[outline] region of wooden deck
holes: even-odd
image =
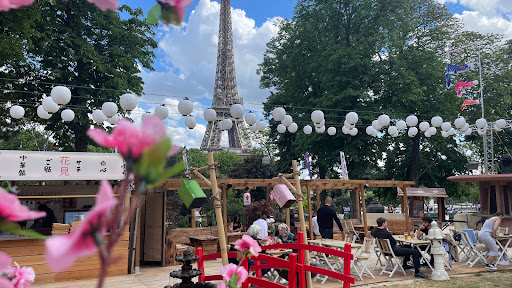
[[[140,273],[136,274],[119,276],[112,276],[107,279],[105,287],[112,288],[162,288],[167,285],[172,285],[180,282],[179,279],[169,278],[169,273],[174,270],[178,270],[180,266],[174,266],[170,267],[148,267],[142,268]],[[406,270],[406,276],[398,272],[390,279],[387,275],[379,276],[377,269],[374,274],[377,279],[371,279],[365,276],[365,281],[356,281],[355,286],[359,286],[368,284],[390,282],[410,280],[424,281],[413,277],[414,270]],[[60,282],[55,283],[35,284],[30,287],[58,288],[63,287],[70,286],[78,288],[86,288],[95,287],[96,280],[82,280],[78,281]],[[472,269],[462,263],[454,263],[453,270],[447,271],[450,276],[454,275],[471,274],[478,272],[487,271],[482,265],[476,264]],[[210,275],[214,274],[218,274],[222,262],[218,259],[214,261],[210,261],[205,265],[206,273]],[[331,279],[329,279],[324,285],[319,282],[314,282],[312,287],[325,288],[340,288],[340,283]],[[423,267],[421,271],[430,277],[431,274],[430,269]],[[498,270],[503,270],[512,269],[512,265],[507,266],[498,266]]]

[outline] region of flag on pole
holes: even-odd
[[[447,64],[447,66],[445,70],[446,84],[447,88],[450,88],[451,85],[450,74],[455,74],[466,72],[474,69],[474,64],[472,63],[469,63],[460,65],[454,64]]]
[[[461,97],[462,91],[463,90],[472,87],[479,84],[478,80],[476,80],[467,82],[458,81],[455,86],[455,90],[458,96]]]
[[[348,170],[347,168],[345,156],[344,152],[341,152],[340,150],[341,167],[341,172],[343,181],[344,180],[349,180],[348,174]]]
[[[307,168],[310,179],[312,179],[312,174],[310,166],[309,157],[309,155],[307,151],[304,155],[306,168]]]
[[[182,151],[182,156],[185,168],[185,172],[189,172],[190,170],[189,164],[188,163],[187,150],[186,146],[185,146]],[[191,179],[191,175],[189,174],[185,176],[187,179]]]
[[[480,101],[479,100],[465,99],[463,105],[462,103],[461,109],[463,112],[466,108],[467,110],[467,105],[471,105],[480,104]]]

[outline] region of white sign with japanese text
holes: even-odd
[[[124,178],[125,174],[125,164],[120,154],[116,153],[99,153],[77,152],[58,152],[34,151],[0,150],[0,181],[37,181],[60,180],[120,180]]]

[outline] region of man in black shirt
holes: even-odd
[[[428,235],[428,232],[431,227],[431,224],[433,221],[432,217],[426,216],[422,218],[423,223],[418,229],[416,233],[417,240],[418,239],[422,240],[420,239],[424,238],[423,235]]]
[[[335,221],[341,231],[343,232],[343,228],[339,219],[334,209],[330,207],[333,201],[331,197],[327,197],[325,200],[325,205],[317,211],[317,220],[319,227],[320,233],[323,239],[333,239],[333,220]]]
[[[377,221],[378,228],[372,230],[371,235],[376,238],[381,239],[389,239],[390,244],[392,248],[393,252],[396,256],[404,256],[403,266],[404,270],[412,268],[406,264],[410,259],[411,255],[413,258],[414,267],[415,271],[414,276],[421,278],[428,278],[426,275],[419,271],[420,265],[420,256],[419,251],[410,248],[404,245],[398,246],[396,241],[393,237],[391,233],[387,229],[387,222],[385,218],[379,217]]]

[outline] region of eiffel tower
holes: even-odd
[[[243,104],[238,94],[234,58],[232,28],[230,0],[221,0],[220,18],[219,25],[219,34],[216,75],[215,80],[214,94],[211,108],[215,110],[217,115],[216,120],[208,123],[200,148],[203,151],[217,151],[222,150],[221,145],[221,139],[222,131],[219,125],[222,120],[227,119],[231,119],[233,123],[232,128],[228,130],[229,145],[228,149],[235,152],[246,153],[250,152],[251,144],[248,140],[243,139],[242,133],[245,128],[245,123],[243,119],[235,119],[231,117],[230,109],[233,104]]]

